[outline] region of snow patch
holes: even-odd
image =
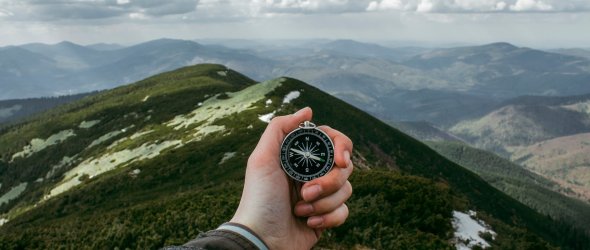
[[[266,114],[262,115],[261,114],[258,118],[262,121],[266,123],[270,123],[271,120],[274,116],[276,111],[273,111],[273,112]]]
[[[160,152],[171,147],[180,145],[182,144],[181,140],[174,140],[170,141],[166,141],[158,144],[151,144],[145,143],[140,147],[133,149],[128,149],[104,155],[96,159],[92,158],[86,160],[64,174],[64,180],[52,189],[44,198],[46,200],[56,196],[82,183],[78,178],[84,175],[87,175],[91,178],[119,167],[125,166],[137,161],[154,158],[160,154]]]
[[[142,99],[142,102],[145,102],[151,97],[148,95],[146,96]]]
[[[38,178],[38,180],[37,178],[35,182],[38,183],[45,181],[44,180],[44,178]]]
[[[116,146],[122,142],[130,139],[133,140],[141,137],[144,135],[154,132],[154,130],[147,130],[149,131],[137,132],[129,137],[125,137],[118,140],[114,142],[110,145],[106,148],[108,149],[111,149]]]
[[[226,152],[218,164],[220,165],[224,163],[228,160],[232,158],[236,155],[236,152]]]
[[[133,140],[143,136],[144,135],[149,134],[155,131],[153,130],[147,130],[149,131],[138,132],[130,136],[129,138]]]
[[[266,106],[267,107],[272,104],[272,100],[270,99],[269,99],[265,102]]]
[[[141,173],[141,170],[139,169],[135,169],[131,171],[130,170],[129,175],[130,177],[135,178]]]
[[[100,144],[120,134],[124,133],[124,131],[116,130],[118,131],[113,131],[106,134],[98,138],[91,143],[87,148],[91,148]]]
[[[64,167],[69,165],[76,159],[77,155],[75,155],[72,157],[64,156],[61,161],[57,164],[51,167],[51,170],[47,173],[45,178],[48,179],[52,177],[57,171]]]
[[[289,103],[293,100],[299,97],[300,96],[300,92],[298,91],[292,91],[286,95],[283,100],[284,105],[285,104]]]
[[[217,71],[217,74],[221,76],[225,76],[223,77],[227,76],[227,72],[225,71]]]
[[[48,138],[44,140],[37,138],[32,139],[28,146],[23,147],[23,150],[13,155],[11,161],[14,161],[14,159],[19,157],[26,158],[37,152],[38,152],[48,147],[59,143],[65,140],[70,137],[75,135],[74,131],[70,129],[71,130],[64,130],[52,135]]]
[[[0,226],[1,226],[7,223],[9,220],[4,218],[0,218]]]
[[[25,181],[24,183],[20,183],[19,185],[13,187],[6,193],[0,197],[0,206],[4,204],[4,203],[8,203],[9,201],[14,199],[18,197],[26,189],[27,185],[27,184]]]
[[[482,233],[490,233],[494,239],[496,233],[490,229],[490,227],[484,222],[480,220],[476,220],[471,218],[476,216],[476,211],[469,211],[468,214],[461,212],[457,211],[453,211],[453,219],[452,224],[455,229],[454,238],[456,248],[460,250],[472,249],[474,246],[478,246],[482,248],[490,247],[489,243],[482,238],[479,234]]]
[[[207,99],[203,102],[202,106],[194,110],[190,113],[182,115],[178,115],[166,124],[176,130],[185,129],[192,125],[198,124],[200,125],[194,128],[197,132],[194,134],[198,139],[208,133],[215,132],[225,129],[224,126],[211,125],[214,121],[252,108],[253,104],[264,98],[266,94],[272,91],[280,85],[280,81],[272,80],[253,85],[241,91],[226,94],[230,98],[218,99],[219,94]]]
[[[93,120],[89,121],[82,121],[79,125],[78,127],[82,129],[87,129],[92,127],[101,122],[99,121],[101,120]]]
[[[199,127],[196,133],[193,134],[194,138],[191,140],[189,141],[198,141],[200,140],[207,135],[213,133],[225,130],[225,126],[211,125],[209,126]]]

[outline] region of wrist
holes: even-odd
[[[249,241],[260,250],[269,250],[268,246],[259,235],[247,226],[240,223],[232,222],[230,221],[219,226],[216,230],[229,231],[239,235]]]

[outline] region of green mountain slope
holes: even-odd
[[[567,189],[573,191],[578,198],[590,202],[590,146],[590,133],[583,133],[567,136],[559,137],[539,142],[529,146],[517,148],[512,155],[510,159],[531,170],[554,180]]]
[[[158,75],[133,84],[90,96],[40,115],[28,122],[0,133],[0,173],[1,215],[0,240],[5,248],[56,248],[60,246],[98,248],[154,248],[171,244],[180,244],[230,219],[239,199],[245,164],[266,124],[259,119],[261,115],[290,113],[306,105],[314,109],[314,123],[330,125],[349,135],[355,143],[354,163],[358,168],[351,180],[356,191],[349,203],[351,214],[348,222],[341,227],[327,232],[319,244],[324,247],[337,248],[367,247],[389,249],[394,248],[453,249],[453,211],[473,210],[498,234],[484,236],[492,246],[499,248],[544,249],[556,246],[573,249],[588,248],[590,244],[588,236],[564,224],[553,221],[495,189],[473,173],[442,157],[425,145],[353,107],[296,79],[284,78],[258,83],[220,65],[197,65]],[[294,90],[301,94],[298,98],[288,101],[283,98]]]
[[[512,162],[487,151],[473,148],[463,143],[457,142],[441,142],[428,142],[427,144],[441,154],[453,161],[475,172],[495,187],[542,213],[550,215],[551,217],[565,220],[587,230],[590,230],[590,204],[576,199],[564,196],[560,193],[569,193],[572,197],[575,193],[563,189],[559,184],[531,172]]]

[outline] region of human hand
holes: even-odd
[[[272,249],[309,249],[316,244],[323,230],[341,225],[348,216],[348,208],[344,203],[352,193],[352,186],[347,180],[352,172],[353,167],[350,157],[353,146],[351,140],[345,135],[338,131],[326,126],[318,127],[323,131],[334,141],[335,155],[335,166],[329,173],[304,184],[301,188],[301,192],[297,193],[292,180],[285,174],[280,165],[279,153],[281,144],[287,134],[298,127],[304,121],[310,121],[312,117],[312,110],[306,107],[294,114],[274,118],[267,127],[255,149],[250,156],[247,167],[243,192],[239,206],[231,222],[239,223],[248,227],[259,235],[266,244]]]

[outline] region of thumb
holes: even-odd
[[[276,145],[280,146],[280,144],[286,135],[298,127],[302,122],[306,121],[310,121],[312,118],[312,108],[306,107],[301,109],[295,113],[290,115],[283,116],[279,116],[272,119],[262,136],[260,141],[271,139],[276,139],[279,143]]]

